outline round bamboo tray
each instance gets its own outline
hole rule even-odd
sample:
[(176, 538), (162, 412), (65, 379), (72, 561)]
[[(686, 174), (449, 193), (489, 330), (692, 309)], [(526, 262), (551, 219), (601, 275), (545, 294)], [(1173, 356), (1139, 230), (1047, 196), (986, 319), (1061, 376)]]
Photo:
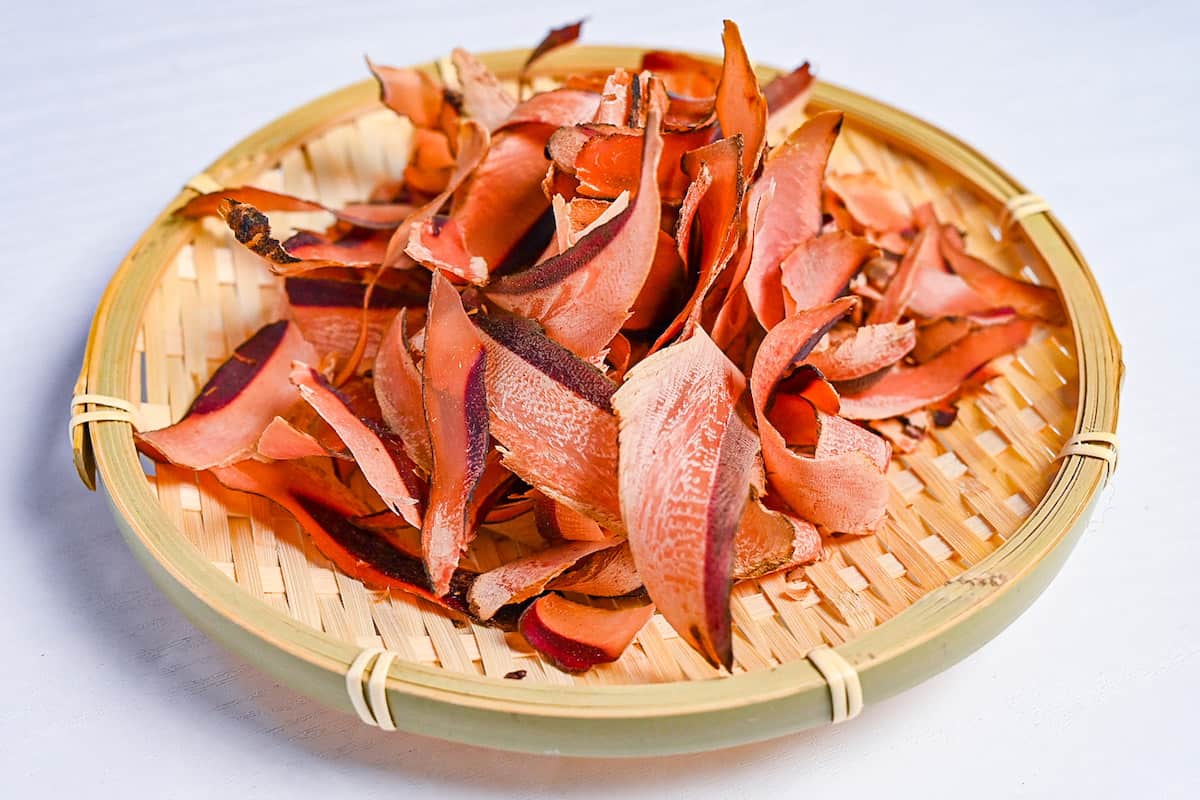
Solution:
[[(1099, 292), (1077, 247), (1047, 207), (973, 149), (920, 120), (832, 84), (819, 83), (809, 109), (844, 109), (848, 120), (830, 166), (837, 171), (879, 171), (915, 203), (931, 199), (940, 217), (967, 229), (972, 247), (1000, 267), (1061, 289), (1071, 324), (1038, 332), (1018, 354), (997, 361), (999, 376), (961, 403), (959, 419), (891, 466), (889, 520), (877, 535), (831, 541), (825, 559), (806, 568), (742, 583), (734, 589), (735, 669), (719, 676), (656, 617), (618, 662), (576, 677), (547, 666), (514, 635), (479, 626), (459, 626), (421, 600), (371, 591), (330, 567), (280, 509), (179, 468), (143, 464), (134, 449), (131, 423), (148, 431), (179, 418), (211, 370), (251, 331), (277, 314), (281, 284), (218, 223), (185, 221), (171, 214), (197, 192), (248, 183), (337, 204), (364, 196), (379, 179), (400, 174), (407, 152), (408, 124), (380, 107), (373, 82), (365, 81), (318, 99), (249, 136), (189, 183), (141, 238), (110, 283), (95, 317), (77, 393), (72, 435), (79, 475), (92, 487), (98, 470), (127, 543), (160, 587), (199, 628), (262, 670), (327, 705), (353, 711), (345, 674), (364, 648), (385, 648), (397, 656), (386, 670), (386, 702), (398, 727), (452, 740), (522, 751), (609, 756), (697, 751), (772, 737), (847, 716), (846, 691), (829, 665), (831, 649), (868, 706), (932, 676), (983, 644), (1019, 615), (1047, 585), (1079, 537), (1115, 461), (1115, 432), (1121, 371), (1120, 350)], [(642, 50), (578, 46), (544, 59), (535, 80), (546, 83), (564, 71), (637, 64)], [(526, 52), (490, 53), (482, 58), (501, 77), (515, 76)], [(271, 216), (279, 227), (318, 227), (325, 220), (299, 214)]]

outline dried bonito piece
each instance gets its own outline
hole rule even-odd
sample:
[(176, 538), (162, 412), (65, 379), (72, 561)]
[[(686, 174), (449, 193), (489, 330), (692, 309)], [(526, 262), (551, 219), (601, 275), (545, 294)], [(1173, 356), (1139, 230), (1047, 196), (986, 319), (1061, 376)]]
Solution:
[[(761, 88), (736, 25), (725, 22), (721, 61), (662, 51), (647, 52), (636, 72), (618, 67), (564, 76), (550, 89), (541, 58), (579, 37), (580, 22), (551, 32), (529, 57), (514, 87), (465, 50), (455, 50), (444, 73), (371, 65), (383, 104), (412, 123), (408, 165), (358, 201), (335, 207), (264, 188), (240, 185), (194, 197), (177, 212), (186, 219), (220, 215), (240, 242), (284, 278), (285, 317), (258, 330), (213, 373), (182, 420), (136, 438), (146, 455), (211, 474), (226, 487), (267, 497), (292, 514), (326, 558), (373, 589), (409, 592), (480, 623), (517, 625), (532, 647), (558, 668), (577, 672), (616, 660), (657, 610), (709, 663), (732, 668), (732, 584), (820, 559), (824, 535), (873, 532), (885, 521), (891, 453), (918, 449), (929, 427), (954, 424), (956, 399), (987, 384), (993, 359), (1018, 350), (1041, 326), (1062, 324), (1066, 313), (1056, 291), (1009, 275), (980, 258), (979, 243), (937, 217), (940, 198), (918, 205), (877, 172), (828, 173), (844, 120), (836, 109), (800, 118), (814, 79), (807, 63)], [(329, 214), (324, 231), (273, 231), (267, 214)]]

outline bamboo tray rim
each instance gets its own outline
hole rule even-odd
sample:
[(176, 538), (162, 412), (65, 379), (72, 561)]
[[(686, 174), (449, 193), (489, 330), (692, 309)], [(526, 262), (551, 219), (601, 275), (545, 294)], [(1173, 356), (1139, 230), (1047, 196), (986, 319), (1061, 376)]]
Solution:
[[(876, 702), (938, 672), (994, 635), (1040, 593), (1081, 531), (1107, 474), (1107, 465), (1092, 459), (1066, 458), (1027, 520), (1000, 548), (958, 578), (935, 589), (897, 616), (837, 649), (858, 670), (867, 702)], [(153, 561), (175, 588), (168, 592), (177, 603), (188, 593), (204, 607), (184, 610), (195, 618), (211, 614), (206, 630), (218, 619), (258, 643), (340, 681), (359, 649), (295, 621), (245, 592), (200, 556), (176, 530), (146, 484), (127, 423), (109, 422), (78, 427), (72, 440), (80, 476), (91, 485), (97, 468), (130, 546), (149, 569)], [(392, 705), (405, 698), (510, 714), (569, 719), (644, 719), (750, 708), (785, 698), (802, 698), (811, 713), (829, 710), (826, 682), (808, 661), (800, 660), (769, 669), (709, 680), (637, 685), (556, 687), (462, 674), (409, 662), (393, 662), (386, 685)], [(1047, 264), (1061, 288), (1076, 342), (1079, 371), (1079, 403), (1073, 433), (1116, 430), (1122, 367), (1119, 346), (1097, 285), (1079, 250), (1053, 213), (1039, 213), (1016, 222)], [(77, 391), (124, 396), (139, 312), (167, 257), (186, 240), (192, 225), (172, 215), (195, 191), (185, 188), (142, 236), (116, 272), (101, 301), (90, 334)], [(952, 170), (997, 205), (1026, 193), (1024, 187), (970, 146), (924, 121), (840, 86), (819, 81), (811, 106), (843, 108), (852, 124)], [(377, 104), (374, 81), (366, 80), (325, 95), (273, 121), (229, 150), (201, 173), (225, 186), (269, 163), (280, 152)], [(548, 58), (540, 70), (551, 71), (570, 60), (572, 66), (634, 63), (646, 47), (579, 46)], [(527, 49), (485, 54), (497, 72), (519, 65)], [(308, 692), (349, 711), (349, 701), (326, 686)], [(991, 633), (970, 632), (969, 623), (982, 615), (1008, 617), (990, 622)], [(930, 654), (940, 644), (958, 655), (947, 661)], [(978, 579), (1001, 575), (1000, 583)], [(778, 70), (762, 68), (763, 78)]]

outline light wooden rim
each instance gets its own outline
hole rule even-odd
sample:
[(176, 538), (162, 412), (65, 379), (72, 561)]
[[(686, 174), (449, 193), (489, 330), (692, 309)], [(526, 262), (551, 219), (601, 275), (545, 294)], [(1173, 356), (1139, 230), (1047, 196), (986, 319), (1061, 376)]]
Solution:
[[(1065, 458), (1044, 497), (1017, 532), (1002, 547), (954, 581), (933, 591), (896, 617), (837, 649), (858, 670), (868, 705), (925, 679), (974, 649), (1020, 613), (1044, 587), (1083, 528), (1105, 476), (1105, 465), (1090, 459)], [(162, 586), (191, 617), (246, 656), (294, 683), (321, 673), (320, 685), (298, 686), (322, 701), (348, 709), (343, 677), (358, 650), (297, 622), (247, 594), (204, 559), (174, 528), (144, 480), (128, 424), (107, 422), (75, 435), (76, 462), (86, 480), (93, 458), (130, 544)], [(767, 735), (804, 726), (829, 715), (828, 690), (818, 671), (804, 659), (771, 669), (716, 680), (647, 685), (551, 687), (455, 673), (406, 662), (392, 664), (386, 685), (392, 706), (431, 702), (451, 716), (454, 708), (544, 718), (629, 721), (746, 710), (787, 699), (805, 711), (791, 724), (768, 729)], [(1079, 400), (1074, 432), (1115, 431), (1122, 366), (1119, 347), (1096, 283), (1074, 242), (1051, 213), (1022, 218), (1018, 225), (1049, 266), (1062, 291), (1073, 328), (1079, 372)], [(190, 225), (171, 216), (194, 193), (185, 189), (144, 234), (113, 277), (94, 319), (77, 391), (120, 396), (125, 391), (140, 313), (164, 263), (185, 242)], [(957, 173), (998, 206), (1027, 190), (971, 147), (914, 117), (836, 85), (819, 83), (812, 106), (842, 108), (856, 125)], [(330, 94), (287, 114), (236, 145), (202, 173), (221, 185), (235, 185), (315, 133), (349, 119), (378, 102), (373, 81), (365, 81)], [(641, 48), (577, 47), (547, 59), (543, 71), (637, 64)], [(527, 51), (505, 51), (484, 56), (497, 72), (514, 71)], [(490, 744), (531, 750), (533, 745), (497, 740)], [(470, 731), (457, 739), (485, 741)], [(1002, 575), (1000, 583), (971, 578)], [(708, 746), (728, 743), (717, 734)]]

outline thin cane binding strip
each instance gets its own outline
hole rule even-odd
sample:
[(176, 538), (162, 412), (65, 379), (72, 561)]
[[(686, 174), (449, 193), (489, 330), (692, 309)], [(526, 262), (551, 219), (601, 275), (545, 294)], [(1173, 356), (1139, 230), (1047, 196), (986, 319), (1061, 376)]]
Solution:
[(829, 687), (832, 709), (832, 717), (831, 721), (835, 724), (852, 719), (860, 713), (863, 707), (863, 695), (858, 673), (850, 663), (835, 650), (825, 644), (812, 650), (807, 654), (807, 658), (823, 677)]
[[(396, 653), (377, 648), (368, 648), (361, 651), (348, 668), (345, 678), (346, 690), (352, 706), (359, 717), (366, 724), (387, 731), (393, 731), (397, 729), (389, 707), (386, 695), (386, 685), (387, 675), (392, 663), (397, 657)], [(363, 687), (363, 678), (369, 674), (365, 693)]]
[(222, 190), (225, 187), (206, 172), (201, 172), (186, 183), (184, 187), (195, 191), (200, 194), (208, 194)]
[(387, 731), (396, 731), (396, 727), (387, 701), (386, 690), (387, 675), (392, 663), (396, 657), (395, 653), (388, 651), (380, 653), (374, 664), (368, 683), (367, 699), (378, 728)]
[(74, 396), (71, 403), (72, 410), (78, 407), (86, 405), (101, 406), (102, 408), (90, 411), (74, 412), (69, 421), (68, 435), (73, 435), (75, 428), (80, 425), (92, 422), (107, 421), (116, 421), (128, 423), (136, 428), (136, 422), (133, 415), (134, 407), (129, 401), (106, 395), (90, 393), (82, 393)]
[(1066, 440), (1055, 460), (1075, 456), (1100, 459), (1106, 463), (1106, 471), (1105, 484), (1110, 479), (1117, 466), (1119, 453), (1117, 434), (1101, 431), (1077, 433)]
[(378, 726), (365, 697), (362, 687), (362, 680), (369, 662), (384, 651), (377, 648), (369, 648), (361, 651), (351, 664), (347, 670), (345, 678), (347, 694), (356, 713), (363, 722), (372, 726)]
[(1006, 230), (1024, 218), (1039, 213), (1049, 213), (1051, 208), (1047, 201), (1039, 195), (1027, 193), (1012, 196), (1005, 202), (1000, 221), (1001, 230)]

